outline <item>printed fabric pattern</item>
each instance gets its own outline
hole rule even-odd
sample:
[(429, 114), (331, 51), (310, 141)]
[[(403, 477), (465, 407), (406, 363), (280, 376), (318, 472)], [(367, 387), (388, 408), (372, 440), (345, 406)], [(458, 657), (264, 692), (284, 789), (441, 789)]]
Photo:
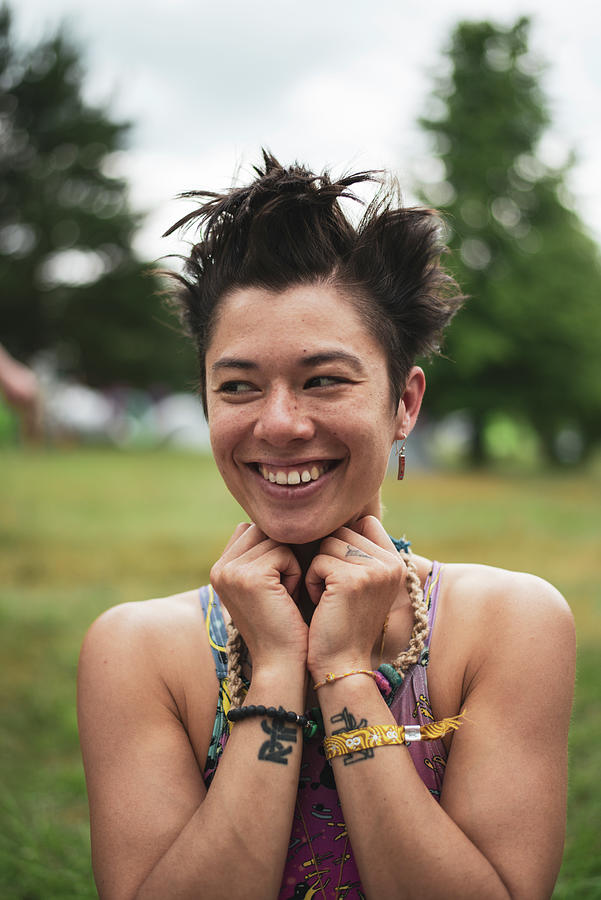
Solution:
[[(317, 897), (326, 900), (359, 900), (365, 898), (352, 852), (335, 784), (333, 770), (323, 754), (322, 738), (319, 734), (314, 739), (304, 742), (298, 792), (287, 858), (278, 900), (299, 900)], [(391, 683), (392, 689), (385, 699), (398, 725), (422, 725), (434, 720), (428, 693), (427, 676), (430, 641), (435, 621), (442, 566), (435, 561), (424, 588), (428, 609), (429, 632), (419, 662), (410, 668), (401, 682), (392, 667), (384, 665), (380, 670)], [(219, 684), (218, 704), (203, 776), (206, 786), (210, 785), (229, 735), (231, 726), (226, 717), (230, 704), (230, 697), (227, 683), (226, 630), (218, 597), (209, 585), (200, 589), (200, 599)], [(439, 801), (447, 755), (442, 739), (428, 742), (413, 742), (407, 745), (416, 770), (435, 800)], [(360, 722), (341, 720), (340, 731), (361, 726)]]

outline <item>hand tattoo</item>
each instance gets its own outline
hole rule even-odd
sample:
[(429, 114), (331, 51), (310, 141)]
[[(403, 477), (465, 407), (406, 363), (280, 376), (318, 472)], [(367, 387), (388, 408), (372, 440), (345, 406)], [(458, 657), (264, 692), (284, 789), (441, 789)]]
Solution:
[(346, 558), (351, 557), (358, 557), (371, 559), (373, 557), (354, 547), (347, 543), (347, 550), (345, 556)]

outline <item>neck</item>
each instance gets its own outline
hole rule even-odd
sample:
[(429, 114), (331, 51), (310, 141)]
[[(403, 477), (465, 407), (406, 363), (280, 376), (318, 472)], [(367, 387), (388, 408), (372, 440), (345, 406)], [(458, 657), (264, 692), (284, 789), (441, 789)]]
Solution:
[(293, 552), (301, 568), (303, 579), (314, 558), (319, 552), (321, 540), (317, 540), (306, 544), (296, 544), (290, 545)]
[(301, 576), (300, 588), (296, 602), (305, 622), (309, 625), (315, 608), (305, 588), (305, 576), (314, 558), (319, 552), (320, 541), (316, 541), (305, 544), (301, 544), (291, 545), (291, 548), (300, 566), (302, 575)]

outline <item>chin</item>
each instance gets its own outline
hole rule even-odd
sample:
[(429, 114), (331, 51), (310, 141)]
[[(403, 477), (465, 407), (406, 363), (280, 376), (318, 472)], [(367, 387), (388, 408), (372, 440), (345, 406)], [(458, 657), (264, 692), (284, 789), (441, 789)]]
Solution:
[(267, 528), (260, 526), (262, 531), (270, 538), (280, 544), (297, 545), (310, 544), (321, 540), (331, 532), (324, 533), (322, 528), (313, 528), (298, 526), (292, 527), (284, 525), (278, 527), (271, 526)]
[(267, 517), (267, 521), (261, 521), (261, 517), (248, 516), (265, 535), (280, 544), (297, 545), (311, 544), (322, 540), (344, 526), (350, 526), (360, 518), (370, 513), (376, 515), (376, 511), (368, 507), (356, 513), (349, 516), (348, 513), (339, 519), (330, 518), (325, 515), (313, 515), (306, 518), (300, 517), (287, 520), (284, 516), (282, 519)]
[(271, 539), (282, 544), (295, 545), (310, 544), (321, 540), (335, 531), (344, 523), (338, 523), (324, 524), (322, 519), (321, 523), (309, 522), (276, 522), (272, 521), (266, 522), (255, 521), (256, 525)]

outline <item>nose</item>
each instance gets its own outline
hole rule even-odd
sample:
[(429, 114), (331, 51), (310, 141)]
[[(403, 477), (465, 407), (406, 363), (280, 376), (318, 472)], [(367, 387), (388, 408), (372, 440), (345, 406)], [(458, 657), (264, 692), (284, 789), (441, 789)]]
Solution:
[(254, 429), (254, 436), (274, 446), (284, 446), (295, 440), (309, 440), (314, 436), (315, 430), (314, 424), (303, 407), (303, 403), (296, 393), (285, 386), (271, 388), (262, 401)]

